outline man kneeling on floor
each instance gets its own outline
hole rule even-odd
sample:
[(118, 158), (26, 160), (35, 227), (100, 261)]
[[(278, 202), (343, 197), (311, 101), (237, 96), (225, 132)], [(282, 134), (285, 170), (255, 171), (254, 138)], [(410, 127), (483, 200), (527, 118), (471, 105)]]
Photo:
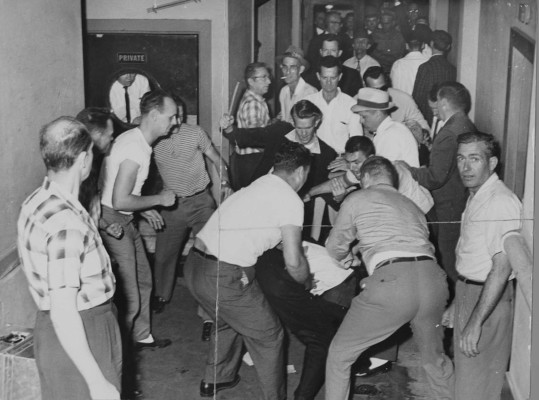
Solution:
[(184, 272), (186, 283), (193, 296), (215, 322), (211, 338), (205, 374), (200, 387), (201, 396), (210, 397), (220, 390), (235, 386), (239, 381), (238, 370), (244, 342), (254, 362), (265, 400), (281, 400), (286, 398), (283, 344), (284, 333), (278, 318), (270, 307), (254, 278), (255, 272), (253, 267), (261, 254), (282, 242), (286, 269), (295, 281), (310, 288), (311, 280), (308, 264), (301, 245), (301, 230), (304, 212), (303, 203), (297, 193), (306, 181), (310, 169), (311, 154), (302, 144), (285, 141), (276, 153), (273, 172), (261, 177), (245, 188), (232, 195), (219, 207), (199, 233), (185, 263)]
[(358, 246), (370, 276), (361, 282), (362, 292), (352, 300), (352, 304), (330, 347), (326, 367), (326, 399), (337, 400), (347, 400), (349, 395), (351, 366), (366, 349), (388, 337), (404, 324), (410, 322), (421, 354), (421, 363), (426, 372), (433, 399), (452, 399), (454, 379), (452, 362), (444, 355), (442, 342), (443, 334), (442, 317), (448, 296), (448, 291), (445, 274), (435, 261), (433, 245), (428, 240), (429, 234), (424, 214), (414, 203), (397, 191), (398, 175), (391, 162), (382, 157), (374, 156), (364, 162), (360, 171), (361, 190), (350, 194), (343, 203), (326, 245), (329, 254), (338, 260), (345, 258), (350, 250), (350, 245), (355, 239), (359, 241)]

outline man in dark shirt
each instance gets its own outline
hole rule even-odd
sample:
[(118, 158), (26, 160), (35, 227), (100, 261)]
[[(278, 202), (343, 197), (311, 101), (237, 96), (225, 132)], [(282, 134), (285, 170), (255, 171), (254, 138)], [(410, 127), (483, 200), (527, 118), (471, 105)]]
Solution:
[(433, 85), (439, 83), (456, 80), (456, 68), (447, 60), (446, 55), (451, 50), (452, 39), (449, 33), (441, 30), (433, 31), (431, 44), (432, 50), (432, 55), (430, 59), (419, 66), (417, 73), (412, 95), (421, 112), (427, 121), (432, 121), (433, 115), (428, 103), (429, 93)]

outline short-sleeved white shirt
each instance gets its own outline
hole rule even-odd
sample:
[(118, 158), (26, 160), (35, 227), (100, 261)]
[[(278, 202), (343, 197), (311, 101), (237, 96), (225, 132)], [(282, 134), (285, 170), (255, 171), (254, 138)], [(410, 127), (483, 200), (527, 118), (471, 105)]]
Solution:
[(357, 104), (353, 98), (341, 92), (339, 88), (337, 96), (328, 103), (323, 97), (322, 90), (316, 93), (308, 96), (305, 99), (310, 101), (318, 107), (322, 112), (323, 116), (322, 122), (317, 131), (317, 136), (341, 155), (344, 151), (345, 145), (348, 139), (353, 136), (363, 136), (363, 131), (359, 116), (351, 111), (351, 107)]
[[(102, 192), (101, 199), (101, 203), (106, 206), (112, 208), (112, 195), (115, 182), (121, 163), (126, 160), (131, 160), (139, 165), (135, 184), (131, 195), (140, 196), (142, 187), (147, 178), (149, 170), (152, 148), (147, 142), (139, 128), (135, 128), (125, 132), (116, 138), (111, 149), (110, 154), (105, 157), (101, 171), (100, 184)], [(128, 215), (133, 213), (126, 211), (119, 211)]]
[(394, 121), (388, 116), (379, 126), (373, 141), (377, 155), (384, 157), (391, 161), (402, 160), (406, 162), (413, 167), (419, 167), (419, 159), (417, 142), (411, 132), (404, 124)]
[(503, 251), (503, 239), (505, 234), (521, 228), (522, 205), (517, 197), (498, 177), (495, 172), (479, 189), (476, 193), (468, 198), (467, 204), (462, 216), (460, 235), (456, 250), (456, 268), (459, 274), (469, 279), (479, 281), (485, 281), (492, 267), (492, 260), (495, 255)]
[(261, 177), (248, 186), (230, 196), (213, 214), (197, 236), (206, 246), (208, 251), (222, 261), (244, 267), (248, 267), (254, 265), (261, 254), (277, 245), (282, 239), (280, 228), (288, 225), (303, 226), (304, 206), (301, 199), (288, 183), (274, 174), (269, 174)]
[(314, 87), (306, 82), (300, 77), (294, 93), (292, 96), (290, 92), (290, 88), (287, 84), (281, 89), (279, 97), (280, 104), (281, 106), (282, 120), (290, 123), (294, 123), (291, 114), (291, 109), (298, 101), (302, 100), (309, 95), (316, 93), (318, 90)]

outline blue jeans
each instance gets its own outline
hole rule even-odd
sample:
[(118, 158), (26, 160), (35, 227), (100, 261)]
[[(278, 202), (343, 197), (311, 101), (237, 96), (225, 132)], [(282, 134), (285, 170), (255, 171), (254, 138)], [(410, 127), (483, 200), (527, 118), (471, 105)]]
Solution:
[(122, 302), (123, 307), (119, 307), (120, 311), (120, 321), (125, 337), (131, 337), (136, 342), (147, 338), (151, 333), (150, 310), (150, 300), (152, 289), (152, 276), (141, 235), (133, 223), (133, 216), (123, 214), (106, 206), (102, 206), (102, 218), (108, 226), (113, 223), (121, 223), (124, 232), (121, 238), (117, 239), (101, 231), (101, 236), (110, 255), (117, 262), (117, 267), (114, 273), (116, 277), (119, 291), (123, 297)]

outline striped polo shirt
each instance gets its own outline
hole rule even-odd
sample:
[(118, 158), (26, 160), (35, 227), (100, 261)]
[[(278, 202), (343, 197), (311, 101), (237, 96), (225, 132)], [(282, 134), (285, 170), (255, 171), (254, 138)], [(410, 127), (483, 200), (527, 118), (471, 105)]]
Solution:
[(163, 180), (165, 188), (171, 190), (179, 197), (185, 197), (190, 196), (205, 189), (210, 182), (203, 155), (212, 145), (211, 140), (203, 129), (198, 126), (183, 123), (180, 127), (179, 132), (174, 133), (162, 138), (155, 144), (153, 154), (160, 174)]

